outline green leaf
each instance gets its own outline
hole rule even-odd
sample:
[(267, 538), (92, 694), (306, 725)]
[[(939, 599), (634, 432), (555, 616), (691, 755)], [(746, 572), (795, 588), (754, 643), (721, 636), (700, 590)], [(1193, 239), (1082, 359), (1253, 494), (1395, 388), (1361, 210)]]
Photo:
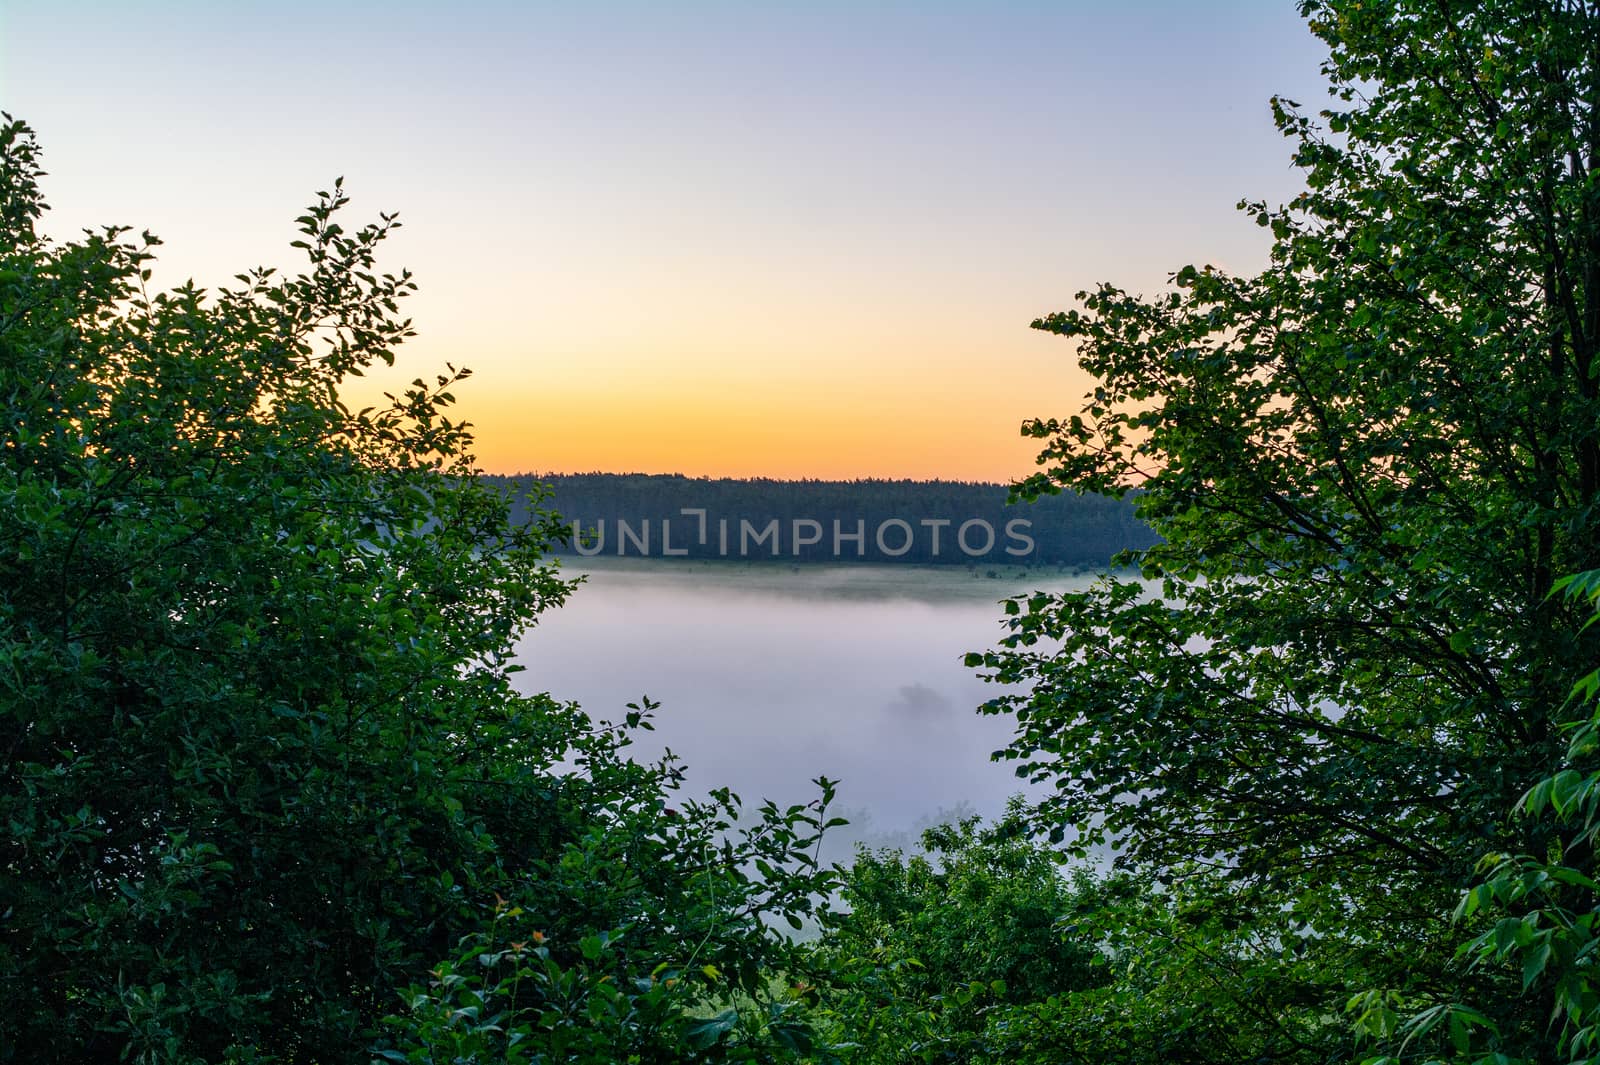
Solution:
[(736, 1010), (729, 1009), (711, 1018), (700, 1019), (692, 1018), (686, 1022), (683, 1032), (683, 1040), (692, 1050), (703, 1051), (713, 1046), (735, 1027), (739, 1018)]

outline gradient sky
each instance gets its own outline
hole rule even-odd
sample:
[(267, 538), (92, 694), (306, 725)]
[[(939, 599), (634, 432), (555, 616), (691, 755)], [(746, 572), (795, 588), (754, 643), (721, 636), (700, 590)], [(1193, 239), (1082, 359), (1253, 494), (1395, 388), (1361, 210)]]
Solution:
[(395, 209), (403, 220), (382, 265), (413, 268), (421, 288), (409, 307), (420, 335), (401, 351), (400, 377), (427, 375), (449, 360), (476, 370), (458, 394), (484, 467), (497, 472), (604, 470), (729, 475), (1014, 479), (1030, 471), (1034, 446), (1016, 433), (1023, 418), (1071, 413), (1086, 386), (1066, 342), (1029, 330), (1032, 318), (1071, 305), (1073, 293), (1105, 279), (1148, 294), (1186, 262), (1249, 270), (1265, 263), (1265, 237), (1232, 206), (1242, 197), (1286, 200), (1299, 186), (1266, 104), (1275, 91), (1320, 106), (1319, 49), (1287, 0), (1277, 2), (841, 3), (103, 3), (0, 1), (0, 107), (33, 124), (45, 149), (51, 233), (114, 222), (152, 229), (166, 241), (156, 281), (216, 284), (254, 264), (293, 267), (293, 217), (338, 175), (345, 175), (354, 221)]

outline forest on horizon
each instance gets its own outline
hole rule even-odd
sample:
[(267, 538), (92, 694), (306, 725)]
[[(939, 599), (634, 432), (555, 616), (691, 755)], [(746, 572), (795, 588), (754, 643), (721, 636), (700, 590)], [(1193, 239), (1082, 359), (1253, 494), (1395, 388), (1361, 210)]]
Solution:
[(1011, 489), (1000, 484), (938, 480), (701, 478), (672, 474), (580, 473), (484, 478), (510, 494), (513, 521), (529, 520), (528, 493), (550, 492), (535, 505), (558, 515), (568, 539), (553, 547), (558, 554), (634, 555), (639, 557), (976, 565), (1039, 565), (1105, 569), (1119, 553), (1151, 547), (1158, 538), (1135, 514), (1136, 493), (1123, 498), (1070, 492), (1042, 496), (1030, 503), (1008, 503)]

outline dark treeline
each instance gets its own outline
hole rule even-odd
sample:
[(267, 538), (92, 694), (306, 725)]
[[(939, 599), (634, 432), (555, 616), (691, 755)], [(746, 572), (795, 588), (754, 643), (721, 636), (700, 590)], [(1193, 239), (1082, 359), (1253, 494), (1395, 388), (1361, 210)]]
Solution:
[(524, 486), (543, 483), (554, 495), (542, 505), (560, 515), (569, 538), (560, 551), (587, 555), (956, 564), (1004, 564), (1106, 566), (1119, 551), (1150, 546), (1157, 538), (1134, 514), (1133, 502), (1095, 495), (1061, 494), (1030, 504), (1009, 505), (1007, 486), (973, 482), (862, 479), (855, 481), (691, 478), (679, 475), (585, 473), (490, 478), (512, 493), (516, 520), (526, 521), (530, 511)]

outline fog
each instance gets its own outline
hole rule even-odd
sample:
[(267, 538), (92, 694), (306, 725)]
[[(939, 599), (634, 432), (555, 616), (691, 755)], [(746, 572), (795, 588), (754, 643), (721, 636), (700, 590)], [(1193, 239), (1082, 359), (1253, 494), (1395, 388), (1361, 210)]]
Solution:
[(1001, 597), (1038, 588), (1083, 587), (1090, 578), (1011, 571), (970, 572), (964, 567), (831, 566), (599, 559), (581, 563), (587, 577), (566, 606), (549, 614), (520, 644), (521, 688), (579, 702), (593, 717), (618, 719), (644, 695), (660, 703), (654, 733), (642, 733), (633, 751), (643, 759), (669, 748), (688, 764), (690, 792), (728, 785), (752, 806), (765, 797), (784, 805), (816, 796), (809, 779), (821, 774), (840, 780), (838, 811), (854, 823), (835, 842), (906, 845), (929, 823), (967, 811), (993, 816), (1022, 788), (1010, 765), (989, 759), (1011, 736), (1010, 719), (978, 715), (976, 706), (1000, 692), (962, 664), (963, 654), (992, 646), (1003, 635)]

